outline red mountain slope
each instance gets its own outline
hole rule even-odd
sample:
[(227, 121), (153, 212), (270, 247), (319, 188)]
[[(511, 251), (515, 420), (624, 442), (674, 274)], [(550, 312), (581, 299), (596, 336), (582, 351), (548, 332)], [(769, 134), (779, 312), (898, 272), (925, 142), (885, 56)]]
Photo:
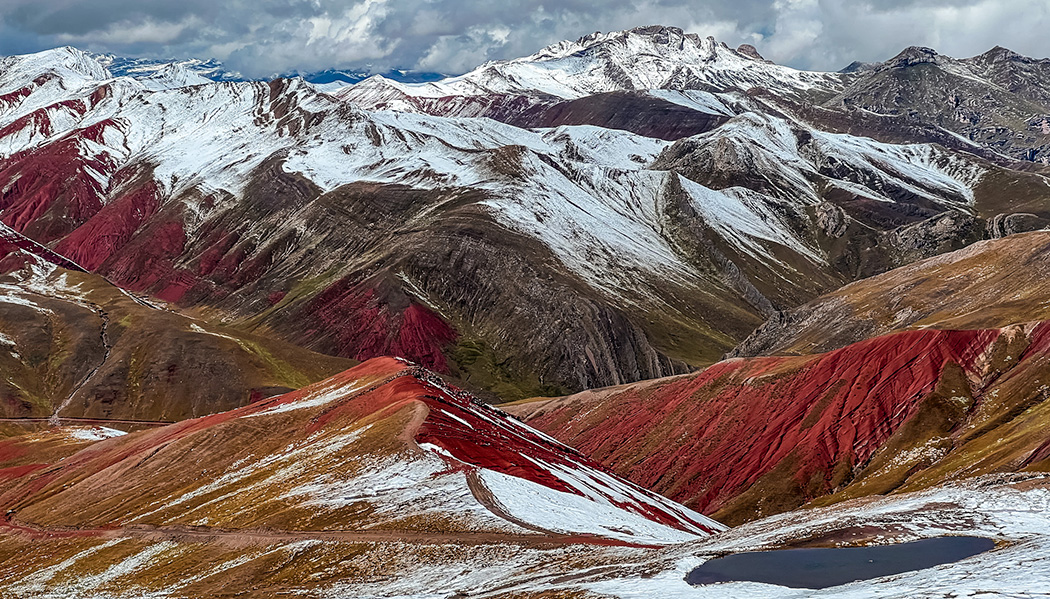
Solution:
[(613, 539), (623, 543), (651, 545), (694, 539), (722, 529), (722, 525), (606, 472), (601, 466), (443, 382), (430, 372), (390, 358), (375, 359), (314, 385), (238, 409), (107, 440), (60, 460), (43, 461), (30, 472), (16, 471), (0, 487), (0, 502), (15, 526), (36, 530), (70, 527), (88, 533), (130, 526), (172, 527), (189, 525), (228, 529), (269, 528), (288, 531), (395, 531), (409, 536), (421, 533), (534, 535), (538, 541), (572, 535)]
[(1044, 467), (1050, 434), (1027, 417), (1029, 408), (1050, 409), (1045, 386), (1037, 379), (1050, 368), (1050, 322), (1009, 328), (966, 331), (909, 331), (863, 341), (823, 355), (726, 360), (696, 375), (676, 377), (506, 408), (635, 481), (702, 511), (732, 522), (786, 510), (837, 490), (845, 496), (864, 485), (865, 493), (893, 491), (952, 453), (976, 452), (1007, 423), (1024, 430), (1010, 439), (1008, 457), (982, 464), (978, 459), (950, 474), (954, 476), (998, 469)]

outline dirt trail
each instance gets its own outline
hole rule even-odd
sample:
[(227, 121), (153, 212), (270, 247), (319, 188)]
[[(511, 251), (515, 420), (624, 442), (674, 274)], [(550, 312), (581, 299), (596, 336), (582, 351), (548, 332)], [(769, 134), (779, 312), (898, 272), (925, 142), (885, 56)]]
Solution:
[(96, 425), (117, 424), (125, 424), (145, 426), (166, 426), (174, 423), (177, 421), (165, 421), (122, 419), (94, 418), (78, 417), (60, 417), (53, 416), (46, 418), (0, 418), (0, 422), (13, 422), (17, 423), (40, 422), (47, 422), (55, 425), (72, 424), (92, 424)]
[(465, 532), (449, 533), (396, 530), (313, 530), (233, 529), (179, 525), (160, 526), (137, 524), (106, 528), (45, 527), (19, 521), (12, 513), (0, 515), (0, 534), (40, 539), (54, 539), (88, 537), (104, 539), (127, 538), (139, 538), (151, 541), (212, 542), (239, 546), (297, 542), (307, 540), (352, 543), (391, 542), (418, 544), (447, 544), (470, 545), (510, 544), (538, 548), (582, 544), (613, 546), (636, 546), (629, 543), (602, 538), (577, 535), (547, 534), (518, 534), (491, 532)]

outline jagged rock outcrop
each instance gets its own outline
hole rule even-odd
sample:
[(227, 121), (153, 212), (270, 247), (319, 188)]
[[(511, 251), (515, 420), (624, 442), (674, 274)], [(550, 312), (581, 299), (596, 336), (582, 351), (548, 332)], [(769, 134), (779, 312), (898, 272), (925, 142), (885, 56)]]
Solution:
[(1000, 214), (988, 219), (986, 227), (988, 237), (996, 239), (1016, 234), (1048, 228), (1050, 224), (1050, 219), (1027, 213), (1015, 213), (1013, 214)]

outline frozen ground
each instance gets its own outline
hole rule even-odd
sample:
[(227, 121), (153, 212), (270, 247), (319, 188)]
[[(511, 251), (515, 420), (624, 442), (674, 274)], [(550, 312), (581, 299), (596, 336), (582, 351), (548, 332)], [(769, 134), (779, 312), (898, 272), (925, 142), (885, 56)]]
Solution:
[[(673, 565), (651, 578), (639, 578), (638, 572), (584, 584), (587, 589), (600, 594), (629, 599), (658, 596), (667, 599), (707, 597), (720, 599), (764, 597), (777, 598), (825, 597), (858, 598), (975, 597), (1050, 597), (1050, 478), (1022, 476), (991, 475), (928, 491), (900, 496), (859, 500), (828, 508), (790, 512), (732, 529), (707, 541), (677, 548)], [(721, 554), (772, 548), (796, 541), (823, 537), (834, 540), (836, 531), (862, 528), (872, 534), (874, 543), (900, 542), (943, 535), (967, 535), (989, 537), (998, 543), (994, 550), (952, 564), (819, 590), (793, 589), (765, 584), (738, 582), (695, 587), (685, 584), (684, 575), (706, 560)]]

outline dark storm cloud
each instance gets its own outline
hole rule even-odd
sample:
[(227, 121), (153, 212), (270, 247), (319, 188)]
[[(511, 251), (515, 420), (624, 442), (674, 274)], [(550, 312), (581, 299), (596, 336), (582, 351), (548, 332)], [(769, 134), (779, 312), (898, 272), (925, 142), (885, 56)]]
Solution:
[(907, 45), (928, 45), (948, 54), (967, 57), (999, 44), (1037, 57), (1050, 54), (1050, 11), (1045, 0), (885, 0), (874, 3), (843, 0), (720, 0), (703, 2), (680, 0), (535, 1), (447, 0), (144, 0), (3, 0), (0, 4), (0, 54), (21, 53), (67, 44), (91, 50), (157, 57), (217, 57), (250, 76), (328, 68), (406, 68), (460, 73), (486, 60), (510, 58), (531, 53), (547, 44), (600, 30), (607, 31), (651, 24), (673, 25), (734, 44), (753, 43), (770, 59), (802, 68), (837, 69), (854, 60), (885, 60)]

